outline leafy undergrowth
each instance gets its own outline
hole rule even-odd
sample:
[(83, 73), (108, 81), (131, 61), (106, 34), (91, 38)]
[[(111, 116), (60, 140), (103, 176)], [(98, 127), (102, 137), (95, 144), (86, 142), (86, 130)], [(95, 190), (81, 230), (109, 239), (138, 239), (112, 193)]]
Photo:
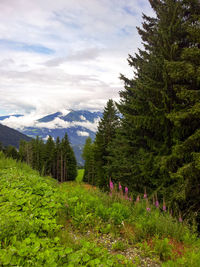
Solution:
[(177, 219), (172, 217), (168, 212), (161, 212), (155, 207), (151, 207), (151, 212), (147, 211), (145, 200), (135, 203), (120, 198), (120, 196), (111, 196), (101, 192), (98, 188), (83, 184), (67, 183), (61, 185), (61, 190), (66, 193), (67, 207), (68, 207), (66, 216), (75, 229), (84, 234), (91, 230), (96, 233), (96, 240), (98, 240), (99, 236), (105, 234), (110, 234), (116, 238), (121, 237), (121, 241), (113, 245), (113, 249), (120, 251), (126, 250), (125, 244), (130, 248), (140, 248), (143, 257), (159, 258), (163, 266), (200, 266), (200, 242), (195, 232), (191, 230), (185, 222), (180, 223)]
[[(165, 266), (200, 266), (200, 244), (196, 235), (183, 223), (179, 223), (167, 213), (161, 213), (156, 208), (147, 213), (144, 201), (136, 204), (130, 201), (110, 196), (91, 186), (74, 182), (65, 183), (58, 185), (56, 181), (47, 177), (41, 177), (27, 165), (4, 158), (3, 154), (0, 155), (0, 266), (71, 266), (143, 266), (142, 261), (147, 258), (159, 259), (158, 266), (160, 261)], [(140, 251), (140, 255), (129, 260), (125, 252)], [(107, 241), (114, 240), (108, 247)], [(156, 266), (152, 259), (152, 266)]]
[[(121, 266), (123, 263), (128, 265), (128, 261), (120, 255), (111, 255), (104, 249), (100, 247), (96, 247), (95, 243), (89, 242), (83, 239), (78, 242), (72, 239), (66, 237), (68, 232), (59, 221), (59, 217), (63, 216), (68, 213), (69, 208), (65, 206), (66, 200), (66, 194), (61, 192), (55, 180), (45, 177), (41, 177), (34, 171), (26, 165), (21, 163), (17, 163), (10, 159), (5, 159), (2, 153), (0, 155), (0, 251), (0, 266), (44, 266), (48, 267), (61, 266)], [(63, 242), (63, 231), (66, 241), (67, 242)]]

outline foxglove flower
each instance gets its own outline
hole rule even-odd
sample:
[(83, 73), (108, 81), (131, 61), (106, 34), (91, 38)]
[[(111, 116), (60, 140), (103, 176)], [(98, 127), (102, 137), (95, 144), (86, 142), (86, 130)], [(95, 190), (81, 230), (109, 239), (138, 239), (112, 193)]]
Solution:
[(181, 214), (179, 214), (179, 222), (182, 223), (183, 221), (182, 216), (181, 218)]
[(146, 188), (144, 190), (144, 199), (147, 199)]
[(164, 198), (163, 200), (163, 211), (167, 212), (166, 211), (166, 206)]
[(158, 209), (159, 205), (159, 202), (157, 196), (157, 192), (155, 195), (156, 201), (155, 200), (155, 205)]
[(149, 206), (148, 199), (146, 199), (146, 209), (149, 213), (150, 211), (151, 210)]
[(128, 189), (129, 188), (125, 187), (125, 199), (128, 200)]
[(112, 182), (111, 179), (109, 185), (110, 183), (110, 190), (112, 191), (114, 187)]
[(138, 195), (136, 199), (136, 202), (139, 202), (140, 200), (140, 196)]
[(159, 204), (158, 200), (156, 200), (155, 205), (158, 209), (159, 208)]
[(119, 181), (119, 189), (121, 192), (122, 189), (122, 187)]

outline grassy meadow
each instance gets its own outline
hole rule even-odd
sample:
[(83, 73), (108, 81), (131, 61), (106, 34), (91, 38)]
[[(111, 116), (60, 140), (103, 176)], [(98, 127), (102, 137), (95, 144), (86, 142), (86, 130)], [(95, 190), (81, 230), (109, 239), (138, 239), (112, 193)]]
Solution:
[(27, 165), (4, 157), (1, 152), (0, 157), (0, 260), (0, 266), (70, 266), (148, 266), (184, 266), (200, 266), (200, 242), (194, 229), (190, 229), (186, 222), (180, 222), (167, 212), (163, 212), (151, 205), (147, 208), (145, 198), (137, 202), (128, 200), (117, 191), (110, 194), (103, 193), (98, 188), (82, 183), (83, 170), (79, 170), (76, 182), (67, 182), (60, 184), (50, 177), (41, 177)]

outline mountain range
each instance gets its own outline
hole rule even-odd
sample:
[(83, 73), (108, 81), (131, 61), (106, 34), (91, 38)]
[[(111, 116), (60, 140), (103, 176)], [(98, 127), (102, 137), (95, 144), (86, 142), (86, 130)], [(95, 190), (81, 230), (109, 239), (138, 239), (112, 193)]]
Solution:
[[(55, 141), (58, 136), (61, 140), (67, 132), (69, 140), (75, 153), (76, 158), (79, 165), (83, 165), (84, 162), (81, 156), (83, 147), (85, 143), (87, 137), (91, 137), (92, 140), (94, 140), (99, 120), (102, 118), (102, 112), (93, 112), (85, 110), (81, 110), (75, 111), (76, 110), (71, 110), (66, 113), (58, 112), (52, 114), (48, 114), (47, 116), (40, 118), (32, 123), (32, 125), (27, 127), (22, 125), (20, 128), (15, 128), (22, 133), (30, 137), (34, 138), (38, 136), (44, 140), (46, 140), (50, 134)], [(10, 116), (0, 116), (0, 121), (2, 121), (2, 124), (6, 124)], [(16, 114), (11, 116), (22, 119), (22, 115)]]

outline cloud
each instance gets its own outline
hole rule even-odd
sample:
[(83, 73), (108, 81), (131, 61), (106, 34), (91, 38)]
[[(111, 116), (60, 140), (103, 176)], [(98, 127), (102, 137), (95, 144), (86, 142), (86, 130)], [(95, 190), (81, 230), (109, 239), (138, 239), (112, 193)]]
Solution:
[(28, 115), (20, 117), (16, 117), (12, 116), (6, 119), (1, 121), (1, 123), (7, 126), (18, 130), (22, 130), (27, 127), (47, 128), (49, 129), (64, 128), (78, 127), (78, 126), (86, 128), (91, 131), (96, 132), (100, 118), (95, 119), (94, 122), (92, 122), (85, 120), (80, 122), (78, 121), (71, 122), (65, 121), (57, 117), (53, 120), (49, 122), (39, 122), (38, 119), (40, 119), (39, 115), (34, 112), (33, 112)]
[(84, 131), (77, 131), (77, 135), (80, 136), (89, 136), (89, 133)]
[(1, 56), (0, 69), (0, 105), (2, 114), (15, 113), (34, 114), (52, 113), (62, 109), (78, 109), (101, 110), (109, 98), (119, 99), (118, 92), (123, 89), (123, 83), (118, 79), (120, 72), (129, 77), (133, 77), (133, 72), (130, 68), (126, 59), (128, 55), (137, 52), (137, 47), (141, 47), (141, 40), (137, 33), (136, 26), (140, 26), (142, 11), (148, 15), (154, 15), (147, 0), (142, 0), (83, 0), (70, 1), (60, 0), (56, 1), (46, 0), (0, 0), (0, 7), (1, 12), (0, 21), (0, 52)]
[(11, 41), (13, 40), (0, 39), (0, 49), (3, 49), (5, 46), (7, 50), (21, 51), (33, 53), (44, 54), (53, 54), (54, 52), (55, 51), (51, 49), (42, 45), (36, 44), (30, 44), (21, 42)]
[[(50, 136), (48, 135), (44, 138), (42, 139), (45, 141), (47, 141)], [(54, 137), (51, 138), (55, 141)]]
[(81, 51), (72, 52), (72, 54), (65, 57), (51, 59), (44, 63), (45, 66), (54, 67), (58, 66), (66, 62), (72, 62), (89, 61), (94, 60), (98, 58), (99, 54), (99, 49), (94, 48), (90, 48), (90, 49), (81, 50)]

